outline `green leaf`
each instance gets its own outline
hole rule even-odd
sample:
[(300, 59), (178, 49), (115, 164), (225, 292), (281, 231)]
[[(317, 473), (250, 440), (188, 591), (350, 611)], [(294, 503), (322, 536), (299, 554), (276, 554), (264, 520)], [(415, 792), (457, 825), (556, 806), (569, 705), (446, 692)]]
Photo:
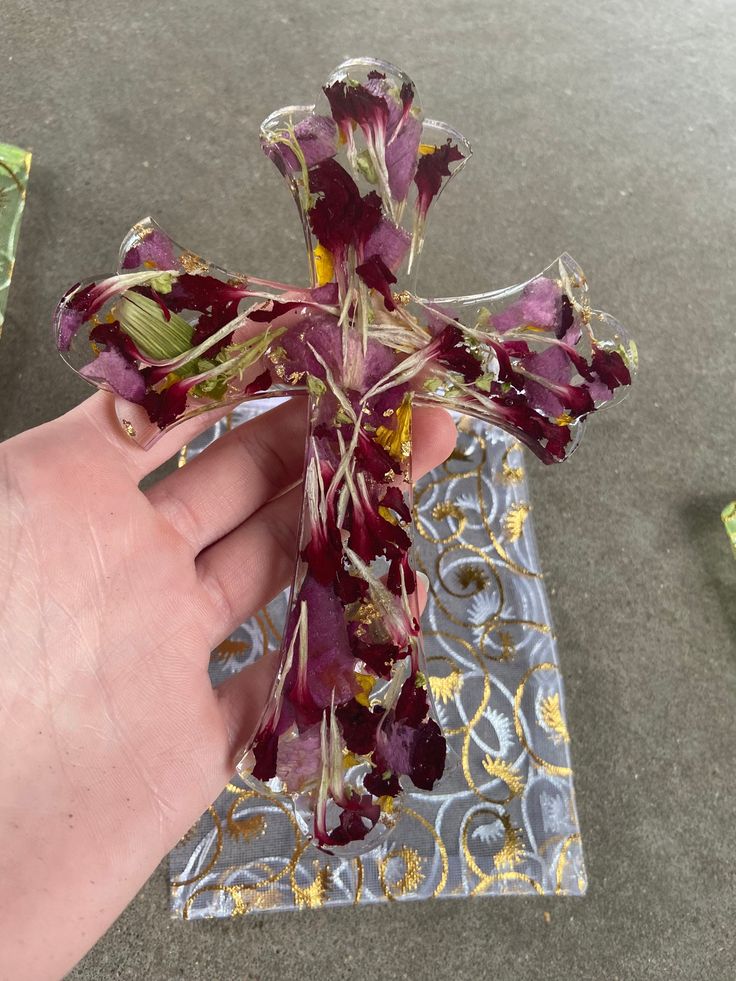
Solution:
[(310, 374), (307, 374), (307, 386), (310, 393), (313, 397), (318, 398), (326, 392), (326, 384), (320, 379)]
[(423, 388), (430, 393), (435, 393), (444, 388), (447, 383), (437, 376), (432, 376), (424, 381)]
[(370, 151), (366, 149), (359, 153), (356, 157), (356, 168), (365, 179), (369, 183), (374, 185), (378, 183), (378, 179), (373, 162), (370, 155)]
[(126, 291), (118, 302), (116, 311), (121, 330), (131, 338), (144, 355), (156, 360), (169, 360), (179, 357), (192, 347), (193, 328), (179, 314), (171, 313), (170, 320), (166, 320), (160, 306), (150, 298), (138, 293)]
[(150, 287), (160, 294), (166, 294), (171, 292), (175, 275), (169, 272), (165, 272), (150, 281)]
[(479, 327), (486, 327), (489, 325), (491, 316), (490, 311), (487, 307), (484, 306), (479, 309), (477, 317), (476, 326)]

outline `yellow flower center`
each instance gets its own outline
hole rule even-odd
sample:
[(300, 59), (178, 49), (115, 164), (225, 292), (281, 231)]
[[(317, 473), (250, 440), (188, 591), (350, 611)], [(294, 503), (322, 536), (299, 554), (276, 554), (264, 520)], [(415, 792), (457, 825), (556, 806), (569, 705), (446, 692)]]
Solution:
[(328, 283), (333, 279), (334, 273), (334, 266), (332, 254), (323, 245), (319, 244), (313, 250), (315, 265), (318, 286), (322, 286)]
[(379, 426), (376, 431), (375, 440), (397, 460), (406, 460), (411, 452), (411, 425), (412, 413), (411, 398), (405, 396), (404, 400), (395, 413), (395, 428), (389, 428), (385, 426)]

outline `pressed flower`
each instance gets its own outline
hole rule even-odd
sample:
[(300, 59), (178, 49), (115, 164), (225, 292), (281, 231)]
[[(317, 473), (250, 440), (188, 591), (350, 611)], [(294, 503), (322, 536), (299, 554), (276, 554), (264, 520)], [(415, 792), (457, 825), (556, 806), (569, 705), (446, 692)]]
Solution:
[(422, 220), (426, 215), (432, 200), (440, 193), (443, 178), (451, 175), (450, 164), (463, 160), (463, 155), (458, 146), (448, 139), (446, 143), (433, 148), (431, 152), (425, 152), (419, 155), (414, 181), (417, 187), (417, 210)]
[(492, 327), (500, 333), (522, 326), (530, 325), (551, 330), (557, 329), (560, 337), (571, 324), (571, 307), (568, 299), (563, 306), (563, 296), (561, 288), (553, 281), (545, 277), (540, 277), (531, 281), (524, 289), (519, 299), (491, 318)]
[(167, 235), (157, 228), (149, 226), (142, 226), (138, 234), (132, 237), (130, 245), (123, 254), (121, 266), (126, 270), (138, 268), (150, 263), (154, 268), (163, 269), (177, 269), (178, 261), (175, 255), (174, 245)]
[(373, 255), (355, 268), (356, 273), (368, 287), (377, 291), (382, 295), (386, 309), (390, 311), (397, 309), (391, 294), (391, 284), (396, 283), (396, 278), (380, 256)]
[(80, 374), (87, 379), (102, 385), (123, 398), (134, 403), (139, 403), (144, 399), (146, 387), (145, 382), (136, 365), (116, 348), (112, 347), (108, 350), (102, 351), (92, 362), (81, 369)]
[(142, 353), (153, 359), (164, 360), (177, 358), (192, 347), (193, 330), (190, 324), (177, 314), (169, 312), (168, 317), (165, 316), (159, 303), (149, 297), (133, 291), (125, 291), (117, 305), (117, 313), (121, 330), (131, 338)]
[(406, 198), (417, 169), (419, 143), (421, 138), (422, 124), (418, 118), (407, 116), (401, 126), (399, 131), (386, 145), (385, 156), (389, 187), (392, 195), (397, 201), (402, 201)]
[(295, 173), (301, 171), (302, 167), (310, 168), (321, 162), (334, 156), (337, 150), (337, 126), (330, 116), (312, 115), (297, 122), (291, 133), (287, 129), (263, 141), (265, 151), (270, 157), (280, 156), (288, 173)]
[(56, 329), (57, 345), (61, 351), (68, 351), (75, 336), (82, 325), (90, 321), (105, 305), (135, 286), (146, 284), (161, 277), (162, 273), (170, 272), (173, 277), (174, 271), (164, 270), (148, 270), (111, 277), (99, 282), (92, 282), (83, 287), (78, 283), (66, 293), (60, 302), (56, 314)]
[(319, 244), (313, 250), (318, 285), (322, 286), (330, 282), (334, 276), (334, 264), (332, 255), (323, 245)]
[(353, 698), (336, 709), (336, 716), (340, 724), (346, 745), (350, 751), (359, 755), (369, 754), (375, 749), (376, 733), (379, 724), (384, 713), (383, 709), (379, 707), (372, 709)]
[(411, 448), (411, 424), (412, 418), (411, 399), (405, 398), (393, 416), (394, 426), (379, 426), (376, 431), (376, 442), (389, 452), (393, 458), (400, 461), (407, 458)]
[(409, 249), (411, 242), (411, 237), (407, 231), (386, 218), (382, 218), (373, 228), (364, 241), (363, 251), (366, 256), (379, 256), (390, 270), (395, 271), (402, 263)]
[(458, 325), (447, 325), (427, 349), (432, 353), (439, 363), (454, 371), (460, 373), (468, 383), (474, 381), (482, 374), (482, 364), (466, 347), (466, 336)]

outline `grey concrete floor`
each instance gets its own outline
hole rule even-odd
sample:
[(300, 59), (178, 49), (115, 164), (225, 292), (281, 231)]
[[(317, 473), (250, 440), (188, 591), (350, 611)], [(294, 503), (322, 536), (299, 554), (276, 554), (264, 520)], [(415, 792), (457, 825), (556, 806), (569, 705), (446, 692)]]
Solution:
[(75, 279), (111, 269), (122, 233), (149, 212), (191, 247), (231, 266), (294, 279), (302, 276), (301, 235), (287, 194), (257, 145), (257, 124), (273, 107), (312, 99), (326, 73), (346, 55), (368, 53), (396, 62), (414, 76), (429, 114), (458, 126), (474, 143), (475, 157), (437, 208), (427, 245), (422, 284), (437, 294), (485, 289), (528, 277), (567, 248), (579, 259), (592, 284), (594, 304), (615, 313), (639, 340), (642, 366), (635, 392), (625, 404), (596, 420), (569, 466), (530, 467), (535, 515), (566, 679), (579, 803), (591, 885), (584, 901), (510, 899), (426, 903), (190, 925), (169, 920), (164, 866), (71, 976), (75, 979), (300, 979), (323, 978), (685, 979), (734, 977), (736, 570), (717, 515), (736, 492), (734, 465), (734, 337), (736, 333), (736, 8), (726, 0), (625, 2), (434, 0), (393, 3), (182, 0), (152, 4), (103, 0), (4, 0), (0, 14), (1, 138), (34, 149), (30, 195), (0, 357), (1, 429), (4, 437), (57, 415), (88, 394), (56, 356), (48, 325), (55, 300)]

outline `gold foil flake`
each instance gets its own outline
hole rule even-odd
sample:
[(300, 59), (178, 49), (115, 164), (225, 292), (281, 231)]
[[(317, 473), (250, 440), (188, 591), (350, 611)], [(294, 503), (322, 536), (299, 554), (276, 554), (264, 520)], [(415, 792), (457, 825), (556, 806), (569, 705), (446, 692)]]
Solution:
[(524, 525), (530, 512), (530, 506), (524, 502), (516, 502), (510, 507), (503, 520), (503, 524), (506, 535), (509, 542), (514, 542), (518, 541), (522, 534)]
[(186, 273), (193, 275), (199, 275), (207, 271), (209, 267), (206, 261), (191, 251), (184, 250), (179, 257), (179, 262)]
[(152, 226), (141, 222), (139, 222), (132, 227), (132, 231), (141, 242), (151, 236), (154, 230)]
[(539, 715), (539, 721), (542, 726), (552, 734), (555, 741), (569, 743), (570, 739), (568, 730), (562, 714), (559, 693), (554, 693), (542, 699), (540, 704)]
[(236, 288), (247, 288), (248, 284), (248, 278), (244, 275), (233, 275), (226, 280), (227, 284)]
[(120, 422), (123, 429), (130, 438), (134, 439), (137, 435), (136, 430), (132, 423), (128, 420), (123, 418)]
[(359, 605), (354, 618), (364, 625), (370, 625), (380, 618), (380, 614), (376, 607), (371, 602), (364, 602)]
[(181, 448), (178, 455), (177, 463), (177, 467), (181, 468), (186, 465), (188, 457), (188, 445), (184, 444)]
[(401, 291), (392, 293), (392, 299), (396, 305), (406, 305), (411, 302), (412, 297), (410, 292), (406, 290)]

